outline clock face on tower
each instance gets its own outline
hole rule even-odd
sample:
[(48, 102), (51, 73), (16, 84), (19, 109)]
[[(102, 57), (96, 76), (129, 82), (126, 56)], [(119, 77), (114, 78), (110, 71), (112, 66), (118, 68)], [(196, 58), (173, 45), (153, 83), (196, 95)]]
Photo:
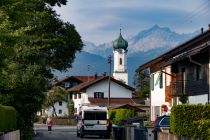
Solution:
[(122, 54), (122, 49), (119, 49), (119, 53)]

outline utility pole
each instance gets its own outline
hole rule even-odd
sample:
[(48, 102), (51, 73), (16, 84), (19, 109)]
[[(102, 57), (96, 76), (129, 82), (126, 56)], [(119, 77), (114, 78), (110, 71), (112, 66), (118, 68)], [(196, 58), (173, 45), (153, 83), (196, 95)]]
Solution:
[(110, 105), (110, 86), (111, 72), (111, 68), (112, 58), (110, 54), (108, 57), (109, 71), (109, 76), (108, 83), (109, 81), (108, 92), (108, 108)]
[(89, 81), (89, 77), (90, 65), (87, 65), (88, 75), (88, 83)]

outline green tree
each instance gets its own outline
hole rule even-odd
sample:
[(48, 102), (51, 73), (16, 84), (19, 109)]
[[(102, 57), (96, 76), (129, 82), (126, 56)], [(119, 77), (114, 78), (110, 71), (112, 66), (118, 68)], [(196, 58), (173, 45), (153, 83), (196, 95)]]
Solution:
[(44, 104), (44, 108), (47, 108), (52, 107), (53, 109), (53, 111), (52, 115), (54, 116), (54, 114), (57, 118), (56, 110), (54, 104), (60, 101), (66, 101), (65, 98), (65, 94), (66, 96), (68, 92), (64, 89), (60, 87), (56, 86), (57, 87), (53, 87), (51, 91), (47, 93), (47, 96), (45, 98), (43, 106)]
[(136, 87), (138, 94), (139, 97), (147, 97), (149, 95), (150, 91), (150, 81), (149, 70), (143, 70), (145, 71), (137, 72), (135, 73), (134, 78), (134, 82), (133, 82)]
[(136, 114), (134, 110), (128, 109), (113, 109), (115, 110), (110, 110), (109, 112), (110, 118), (113, 124), (118, 125), (123, 125), (123, 124), (122, 120), (125, 119), (136, 116)]
[(40, 110), (45, 96), (44, 92), (46, 92), (49, 86), (49, 83), (52, 77), (52, 70), (55, 69), (63, 71), (70, 67), (75, 57), (75, 53), (81, 50), (83, 45), (81, 38), (72, 24), (62, 21), (53, 9), (55, 5), (61, 6), (66, 4), (67, 0), (0, 0), (0, 60), (1, 58), (0, 67), (0, 104), (13, 106), (17, 111), (19, 116), (18, 127), (21, 131), (21, 140), (31, 140), (32, 138), (33, 119), (34, 119), (37, 111)]

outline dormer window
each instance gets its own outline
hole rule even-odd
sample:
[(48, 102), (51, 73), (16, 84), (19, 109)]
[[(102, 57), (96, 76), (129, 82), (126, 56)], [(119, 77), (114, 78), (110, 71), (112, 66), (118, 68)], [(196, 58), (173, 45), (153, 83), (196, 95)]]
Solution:
[(70, 83), (68, 82), (64, 82), (63, 85), (64, 88), (66, 88), (70, 87)]

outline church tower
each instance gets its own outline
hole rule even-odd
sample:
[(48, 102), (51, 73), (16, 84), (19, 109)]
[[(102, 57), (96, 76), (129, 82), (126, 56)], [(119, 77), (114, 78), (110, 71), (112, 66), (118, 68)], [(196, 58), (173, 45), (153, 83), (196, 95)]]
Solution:
[(121, 34), (121, 28), (120, 30), (120, 34), (118, 38), (113, 42), (113, 46), (114, 60), (114, 70), (113, 77), (118, 80), (124, 82), (126, 84), (128, 84), (128, 80), (127, 65), (127, 52), (128, 42), (124, 39), (123, 38)]

